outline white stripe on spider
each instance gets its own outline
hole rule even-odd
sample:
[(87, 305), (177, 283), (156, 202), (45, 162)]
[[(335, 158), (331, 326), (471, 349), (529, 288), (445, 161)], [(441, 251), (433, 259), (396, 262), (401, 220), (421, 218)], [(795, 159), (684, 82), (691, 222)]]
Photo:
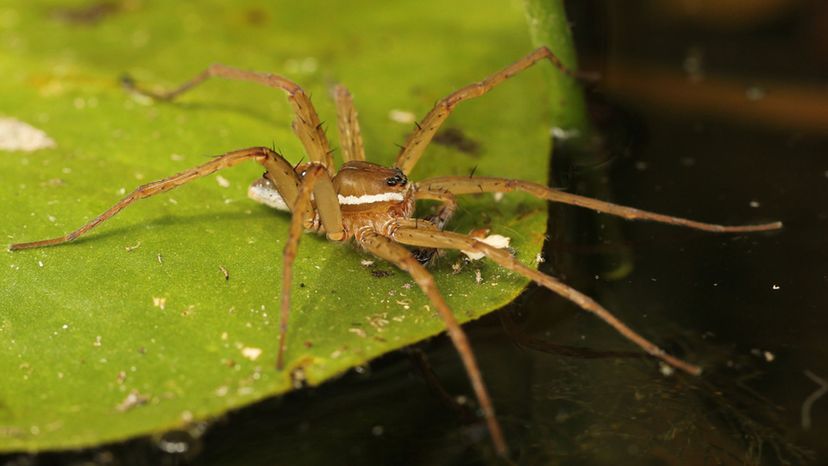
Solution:
[(357, 196), (350, 195), (348, 196), (338, 195), (339, 205), (359, 205), (380, 202), (387, 202), (396, 201), (401, 202), (405, 199), (403, 193), (393, 192), (389, 192), (387, 193)]

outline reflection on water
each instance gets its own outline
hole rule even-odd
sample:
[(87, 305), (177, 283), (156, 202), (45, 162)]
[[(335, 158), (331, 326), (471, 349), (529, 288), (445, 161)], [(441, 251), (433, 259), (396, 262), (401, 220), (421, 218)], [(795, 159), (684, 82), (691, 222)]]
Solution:
[[(553, 396), (575, 389), (575, 396), (565, 396), (582, 425), (554, 433), (572, 442), (559, 448), (560, 458), (585, 464), (641, 463), (648, 464), (823, 464), (827, 458), (823, 440), (828, 432), (828, 408), (804, 404), (820, 387), (805, 374), (828, 375), (824, 335), (828, 257), (824, 245), (828, 185), (824, 160), (828, 131), (828, 94), (825, 90), (826, 64), (813, 34), (827, 34), (815, 27), (814, 13), (828, 21), (828, 8), (781, 8), (778, 17), (755, 18), (755, 23), (717, 21), (658, 10), (647, 16), (614, 3), (602, 29), (581, 30), (585, 61), (600, 64), (605, 80), (593, 107), (597, 123), (604, 128), (605, 163), (558, 160), (557, 180), (583, 193), (605, 192), (616, 202), (715, 222), (736, 223), (782, 219), (787, 226), (782, 232), (754, 235), (718, 236), (653, 225), (631, 224), (581, 213), (565, 213), (578, 228), (559, 235), (561, 271), (572, 275), (579, 286), (671, 350), (707, 368), (701, 379), (678, 377), (658, 380), (651, 368), (617, 360), (599, 364), (578, 359), (569, 374), (560, 372), (560, 362), (538, 359), (539, 374), (559, 373), (543, 390)], [(595, 324), (574, 320), (547, 331), (555, 342), (575, 342), (571, 336), (583, 335), (590, 346), (618, 348)], [(803, 406), (824, 422), (803, 427)], [(633, 270), (619, 280), (607, 281), (613, 270)], [(590, 24), (581, 11), (575, 12), (576, 24)]]

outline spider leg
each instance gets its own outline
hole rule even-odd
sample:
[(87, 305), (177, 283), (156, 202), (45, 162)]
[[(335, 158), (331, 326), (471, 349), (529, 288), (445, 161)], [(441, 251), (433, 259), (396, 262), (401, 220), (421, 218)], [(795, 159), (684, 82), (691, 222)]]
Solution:
[(415, 200), (432, 200), (439, 201), (441, 204), (436, 213), (428, 217), (427, 220), (435, 225), (437, 229), (442, 230), (455, 213), (457, 208), (457, 203), (455, 195), (451, 191), (436, 189), (429, 189), (421, 190), (418, 184), (415, 190)]
[(333, 88), (333, 94), (336, 107), (337, 119), (343, 158), (345, 163), (352, 160), (358, 160), (362, 161), (366, 160), (362, 138), (358, 120), (358, 115), (351, 95), (345, 86), (338, 84)]
[(598, 303), (589, 297), (553, 277), (527, 266), (516, 259), (506, 251), (492, 246), (469, 236), (451, 232), (428, 231), (410, 228), (399, 228), (393, 232), (393, 239), (403, 244), (422, 247), (452, 249), (482, 253), (501, 266), (529, 278), (574, 303), (584, 310), (594, 314), (611, 326), (623, 336), (651, 355), (678, 369), (694, 375), (701, 374), (701, 368), (672, 356), (630, 328)]
[(216, 77), (225, 79), (247, 81), (282, 90), (286, 93), (296, 115), (292, 125), (293, 131), (301, 141), (311, 162), (324, 164), (332, 177), (335, 173), (330, 147), (317, 113), (311, 102), (309, 97), (299, 85), (284, 77), (267, 73), (261, 73), (243, 70), (220, 64), (213, 64), (196, 76), (173, 90), (157, 93), (138, 87), (130, 77), (123, 78), (123, 84), (129, 89), (143, 95), (156, 99), (170, 101), (199, 85), (211, 77)]
[[(439, 201), (441, 204), (436, 213), (434, 213), (424, 219), (433, 224), (438, 230), (442, 230), (448, 222), (453, 216), (457, 208), (457, 202), (455, 197), (452, 193), (445, 191), (419, 191), (415, 190), (415, 200), (432, 200)], [(429, 248), (419, 248), (412, 251), (414, 255), (421, 264), (428, 265), (437, 253), (437, 249)]]
[(376, 256), (392, 263), (401, 269), (409, 273), (421, 289), (428, 297), (445, 323), (448, 334), (458, 352), (465, 367), (475, 393), (479, 402), (497, 453), (504, 457), (507, 452), (507, 446), (499, 424), (495, 416), (494, 409), (467, 337), (439, 291), (432, 275), (414, 257), (406, 248), (396, 243), (391, 239), (372, 233), (368, 233), (359, 238), (360, 244), (367, 250)]
[[(304, 212), (312, 208), (311, 199), (312, 193), (320, 219), (328, 238), (335, 241), (343, 241), (346, 236), (342, 221), (342, 216), (335, 190), (325, 167), (320, 164), (312, 164), (306, 168), (296, 197), (292, 205), (292, 212)], [(288, 241), (285, 246), (283, 254), (283, 268), (278, 352), (276, 366), (281, 370), (284, 366), (284, 353), (286, 345), (286, 336), (289, 317), (292, 282), (292, 270), (303, 229), (311, 227), (314, 219), (301, 215), (294, 214), (291, 219)]]
[(208, 162), (194, 168), (186, 170), (166, 178), (143, 185), (137, 188), (103, 213), (71, 233), (55, 238), (33, 242), (13, 244), (9, 246), (9, 251), (57, 245), (72, 241), (113, 216), (135, 201), (168, 191), (193, 180), (213, 173), (221, 169), (230, 167), (247, 160), (254, 160), (266, 167), (271, 178), (278, 187), (286, 199), (295, 199), (295, 185), (291, 188), (290, 175), (286, 170), (292, 171), (290, 164), (279, 154), (267, 148), (261, 147), (256, 147), (230, 152), (214, 158)]
[(420, 192), (435, 192), (439, 193), (448, 192), (455, 195), (472, 194), (487, 192), (503, 192), (522, 191), (545, 200), (578, 206), (621, 217), (631, 220), (646, 220), (686, 227), (699, 230), (723, 233), (768, 231), (782, 228), (782, 221), (751, 225), (729, 226), (707, 223), (640, 210), (561, 191), (539, 184), (526, 181), (489, 177), (477, 177), (471, 178), (465, 177), (447, 176), (428, 179), (418, 183), (417, 188)]
[(407, 174), (411, 172), (433, 137), (454, 109), (457, 104), (463, 101), (484, 95), (496, 86), (504, 81), (525, 70), (543, 59), (547, 59), (559, 70), (569, 76), (576, 78), (584, 76), (567, 68), (553, 52), (546, 47), (540, 47), (516, 62), (478, 82), (466, 86), (441, 99), (417, 126), (416, 130), (409, 136), (397, 157), (395, 165)]

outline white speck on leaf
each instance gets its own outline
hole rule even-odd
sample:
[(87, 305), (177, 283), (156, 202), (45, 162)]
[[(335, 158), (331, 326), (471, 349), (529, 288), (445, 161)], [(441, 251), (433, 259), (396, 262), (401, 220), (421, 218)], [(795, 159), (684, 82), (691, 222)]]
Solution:
[(403, 300), (396, 300), (396, 304), (397, 304), (401, 305), (405, 310), (411, 309), (410, 308), (411, 301), (407, 299)]
[(316, 58), (312, 57), (305, 57), (301, 58), (293, 58), (289, 59), (284, 62), (284, 67), (289, 74), (312, 74), (316, 72), (318, 68), (318, 62)]
[(252, 361), (257, 360), (262, 353), (262, 349), (258, 348), (248, 347), (244, 347), (246, 348), (242, 348), (241, 352), (244, 357)]
[(137, 406), (145, 404), (149, 399), (148, 397), (139, 393), (138, 390), (132, 390), (122, 402), (116, 406), (116, 409), (121, 412), (127, 411)]
[(56, 147), (56, 143), (45, 132), (19, 120), (12, 118), (4, 117), (0, 119), (0, 150), (31, 152), (42, 149), (52, 148)]
[(558, 127), (551, 127), (550, 133), (555, 139), (564, 140), (575, 138), (581, 135), (579, 129), (566, 129)]
[(416, 115), (410, 111), (406, 111), (397, 109), (392, 109), (389, 113), (389, 119), (395, 122), (403, 124), (410, 124), (416, 122)]
[(220, 187), (227, 188), (230, 186), (230, 181), (220, 175), (216, 175), (216, 180)]
[[(494, 234), (496, 235), (490, 235), (485, 238), (480, 239), (480, 241), (494, 247), (499, 249), (503, 249), (508, 247), (510, 243), (510, 238), (500, 235)], [(482, 259), (486, 255), (484, 253), (476, 251), (467, 251), (463, 250), (461, 252), (473, 260), (477, 260)]]
[(164, 311), (166, 302), (166, 298), (162, 297), (153, 297), (152, 299), (153, 301), (153, 305), (158, 308)]

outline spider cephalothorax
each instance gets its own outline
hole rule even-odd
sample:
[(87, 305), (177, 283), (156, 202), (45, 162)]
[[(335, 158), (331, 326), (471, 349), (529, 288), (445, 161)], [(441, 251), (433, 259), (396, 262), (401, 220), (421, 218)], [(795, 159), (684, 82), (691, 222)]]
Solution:
[[(211, 77), (249, 81), (284, 90), (297, 116), (292, 127), (304, 146), (309, 162), (295, 167), (273, 150), (263, 147), (244, 149), (224, 154), (200, 166), (139, 187), (102, 214), (76, 230), (62, 237), (9, 246), (13, 250), (55, 245), (73, 240), (114, 215), (136, 200), (167, 191), (195, 179), (252, 159), (266, 168), (265, 175), (250, 187), (249, 194), (254, 200), (292, 214), (289, 238), (285, 246), (277, 368), (283, 368), (290, 303), (292, 268), (302, 229), (323, 233), (331, 240), (342, 241), (352, 238), (364, 249), (408, 272), (433, 304), (442, 319), (467, 371), (497, 452), (505, 456), (507, 447), (483, 380), (466, 336), (440, 293), (432, 276), (423, 266), (437, 249), (459, 250), (473, 258), (487, 258), (546, 287), (607, 322), (625, 337), (664, 363), (693, 374), (700, 374), (700, 368), (671, 356), (624, 324), (592, 299), (552, 277), (519, 262), (504, 247), (505, 243), (498, 234), (486, 238), (443, 231), (456, 209), (456, 196), (475, 193), (522, 191), (543, 199), (580, 206), (630, 219), (644, 219), (716, 232), (746, 232), (779, 229), (781, 222), (744, 226), (722, 226), (642, 211), (568, 193), (531, 182), (493, 177), (437, 177), (413, 183), (406, 178), (439, 128), (457, 104), (484, 94), (500, 83), (545, 58), (567, 75), (574, 76), (551, 51), (543, 47), (483, 80), (460, 89), (438, 102), (411, 134), (397, 157), (394, 167), (389, 168), (366, 162), (356, 112), (349, 93), (341, 85), (335, 88), (338, 124), (344, 164), (336, 171), (320, 120), (307, 94), (295, 83), (281, 76), (244, 71), (216, 64), (175, 90), (161, 95), (136, 89), (131, 80), (124, 82), (133, 90), (158, 99), (171, 99)], [(439, 201), (440, 205), (436, 213), (425, 219), (412, 218), (417, 200)]]
[(348, 237), (354, 235), (359, 242), (363, 235), (372, 232), (379, 232), (384, 235), (390, 235), (398, 220), (411, 218), (414, 212), (415, 202), (412, 186), (400, 169), (385, 167), (365, 161), (352, 160), (344, 163), (333, 179), (339, 205), (343, 213), (344, 228)]
[[(397, 220), (412, 218), (415, 204), (413, 188), (405, 174), (398, 168), (389, 168), (365, 161), (353, 160), (344, 164), (331, 181), (342, 214), (343, 230), (342, 241), (369, 231), (380, 231), (387, 235)], [(253, 182), (248, 190), (248, 195), (251, 199), (279, 210), (286, 211), (290, 210), (277, 186), (271, 179), (270, 173), (266, 172), (263, 177)], [(304, 225), (306, 230), (326, 232), (318, 211), (314, 209), (311, 219)], [(301, 181), (307, 174), (308, 163), (295, 168), (297, 179)]]
[(352, 160), (344, 163), (332, 181), (337, 194), (338, 201), (343, 213), (368, 215), (374, 214), (378, 217), (387, 216), (407, 218), (411, 216), (414, 201), (412, 187), (407, 178), (399, 169), (385, 167), (365, 161)]

